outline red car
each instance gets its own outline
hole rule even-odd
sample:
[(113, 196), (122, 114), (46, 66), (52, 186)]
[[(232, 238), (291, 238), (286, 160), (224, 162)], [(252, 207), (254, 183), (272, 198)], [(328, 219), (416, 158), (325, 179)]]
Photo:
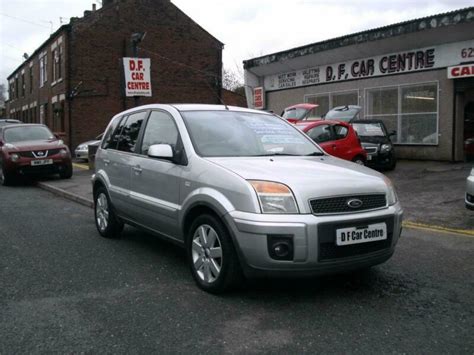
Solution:
[(307, 119), (308, 115), (310, 114), (311, 110), (319, 106), (320, 105), (307, 103), (301, 103), (303, 104), (298, 104), (285, 108), (284, 112), (282, 113), (282, 117), (286, 119), (288, 122), (293, 123)]
[(61, 178), (66, 179), (71, 177), (73, 172), (72, 167), (71, 155), (68, 147), (45, 126), (38, 124), (15, 124), (6, 126), (0, 128), (0, 180), (3, 185), (10, 185), (18, 175), (40, 175), (59, 174)]
[(347, 123), (339, 121), (323, 120), (321, 121), (302, 121), (296, 123), (296, 126), (304, 132), (323, 148), (328, 153), (339, 158), (351, 161), (364, 166), (367, 159), (367, 153), (362, 146), (359, 138), (352, 126)]

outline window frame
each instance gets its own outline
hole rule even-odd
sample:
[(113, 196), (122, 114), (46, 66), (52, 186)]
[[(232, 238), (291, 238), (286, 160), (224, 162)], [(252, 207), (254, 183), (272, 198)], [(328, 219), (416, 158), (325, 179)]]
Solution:
[(144, 125), (147, 121), (151, 111), (150, 109), (143, 109), (141, 110), (140, 110), (129, 112), (126, 115), (122, 116), (122, 119), (118, 124), (116, 128), (117, 129), (123, 121), (124, 123), (121, 130), (119, 135), (119, 139), (122, 137), (123, 133), (123, 129), (127, 122), (130, 116), (141, 113), (145, 112), (146, 114), (143, 120), (144, 121), (141, 126), (140, 129), (137, 139), (135, 143), (135, 147), (133, 152), (129, 152), (118, 149), (118, 144), (119, 142), (117, 140), (117, 145), (113, 148), (109, 148), (107, 149), (112, 149), (120, 153), (132, 155), (141, 155), (136, 152), (136, 148), (141, 145), (141, 140), (143, 135), (144, 129)]
[[(139, 142), (137, 139), (137, 146), (139, 146), (139, 152), (135, 153), (145, 158), (155, 160), (186, 166), (188, 162), (186, 151), (181, 137), (181, 133), (175, 119), (171, 113), (165, 110), (161, 109), (151, 109), (144, 123), (142, 131), (139, 138)], [(153, 112), (160, 112), (166, 114), (171, 120), (175, 127), (178, 134), (177, 139), (176, 145), (173, 149), (173, 155), (175, 155), (179, 158), (179, 162), (168, 160), (170, 159), (162, 159), (151, 157), (143, 153), (143, 142), (147, 126)]]
[(360, 94), (360, 90), (358, 87), (357, 89), (353, 89), (338, 91), (330, 91), (318, 93), (309, 94), (305, 94), (303, 99), (305, 104), (306, 103), (313, 103), (308, 101), (309, 98), (324, 96), (328, 96), (329, 97), (328, 104), (328, 111), (322, 114), (321, 118), (322, 117), (329, 111), (335, 107), (333, 103), (333, 95), (336, 94), (342, 94), (355, 93), (357, 97), (357, 103), (354, 105), (360, 106), (360, 100), (361, 102)]
[[(439, 127), (440, 91), (439, 79), (434, 81), (430, 81), (413, 83), (407, 83), (395, 85), (390, 85), (373, 87), (369, 87), (364, 89), (365, 106), (364, 111), (364, 119), (370, 119), (376, 117), (383, 117), (396, 116), (397, 122), (396, 126), (397, 128), (397, 142), (393, 141), (393, 144), (399, 146), (439, 146)], [(434, 132), (436, 135), (436, 143), (407, 143), (399, 142), (398, 138), (402, 130), (402, 116), (426, 115), (429, 114), (436, 114), (436, 131)], [(437, 112), (410, 113), (401, 113), (402, 103), (402, 88), (420, 86), (434, 84), (436, 85), (436, 97), (437, 101), (436, 106)], [(391, 88), (397, 88), (398, 92), (397, 114), (384, 114), (368, 115), (368, 109), (369, 91), (379, 89), (388, 89)]]

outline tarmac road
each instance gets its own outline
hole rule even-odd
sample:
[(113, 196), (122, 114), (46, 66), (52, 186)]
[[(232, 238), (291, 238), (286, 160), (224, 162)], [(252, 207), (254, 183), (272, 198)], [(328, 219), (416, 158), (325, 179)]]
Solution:
[(0, 187), (0, 354), (57, 352), (128, 353), (316, 353), (474, 353), (474, 347), (474, 238), (415, 230), (405, 230), (395, 255), (390, 261), (365, 273), (301, 280), (265, 280), (251, 283), (241, 290), (224, 296), (209, 295), (196, 288), (184, 261), (184, 251), (133, 228), (126, 228), (122, 240), (107, 240), (99, 237), (93, 222), (92, 210), (31, 186), (17, 186), (9, 188)]

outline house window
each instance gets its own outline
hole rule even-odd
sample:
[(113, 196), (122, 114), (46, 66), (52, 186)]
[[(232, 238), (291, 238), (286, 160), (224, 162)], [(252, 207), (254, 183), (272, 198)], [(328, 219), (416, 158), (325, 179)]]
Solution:
[(39, 59), (40, 65), (40, 87), (43, 87), (45, 83), (46, 81), (47, 83), (47, 56), (45, 52)]
[(18, 78), (15, 78), (15, 98), (19, 98), (19, 83)]
[(366, 97), (367, 103), (367, 109), (366, 118), (373, 118), (383, 120), (389, 131), (396, 130), (398, 134), (395, 141), (400, 144), (412, 144), (433, 145), (438, 144), (438, 83), (409, 85), (396, 87), (368, 89)]
[(62, 46), (58, 46), (54, 51), (53, 49), (53, 82), (55, 82), (60, 79), (62, 78)]
[(26, 75), (22, 74), (21, 79), (22, 83), (21, 90), (21, 96), (23, 97), (25, 96), (26, 88), (25, 76)]
[(59, 102), (61, 103), (55, 103), (53, 106), (53, 131), (56, 132), (64, 132), (64, 101)]
[(29, 72), (29, 93), (31, 94), (33, 91), (33, 69), (34, 68), (30, 67)]

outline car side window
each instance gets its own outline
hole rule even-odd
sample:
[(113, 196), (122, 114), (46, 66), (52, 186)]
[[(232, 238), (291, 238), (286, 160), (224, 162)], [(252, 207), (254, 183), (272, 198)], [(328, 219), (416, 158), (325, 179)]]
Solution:
[(314, 127), (307, 132), (306, 132), (309, 137), (313, 139), (316, 143), (323, 143), (329, 141), (333, 139), (332, 137), (331, 130), (329, 125), (320, 125), (315, 127)]
[(116, 148), (121, 129), (124, 126), (120, 126), (120, 130), (119, 131), (117, 126), (118, 126), (121, 121), (126, 121), (123, 119), (123, 115), (122, 117), (118, 117), (116, 119), (115, 118), (105, 134), (105, 136), (103, 140), (101, 148), (103, 149)]
[(335, 125), (334, 128), (335, 135), (335, 139), (342, 139), (346, 137), (348, 133), (348, 128), (344, 126), (340, 125)]
[(142, 124), (146, 117), (148, 113), (147, 111), (140, 112), (129, 115), (121, 131), (120, 137), (118, 141), (117, 149), (124, 152), (128, 152), (132, 153), (135, 152), (135, 146), (139, 136), (140, 131)]
[(174, 122), (172, 117), (168, 114), (164, 112), (160, 111), (152, 111), (148, 120), (147, 125), (145, 129), (141, 151), (142, 154), (147, 155), (149, 149), (151, 145), (158, 144), (169, 144), (175, 149), (178, 143), (179, 135), (178, 130)]

